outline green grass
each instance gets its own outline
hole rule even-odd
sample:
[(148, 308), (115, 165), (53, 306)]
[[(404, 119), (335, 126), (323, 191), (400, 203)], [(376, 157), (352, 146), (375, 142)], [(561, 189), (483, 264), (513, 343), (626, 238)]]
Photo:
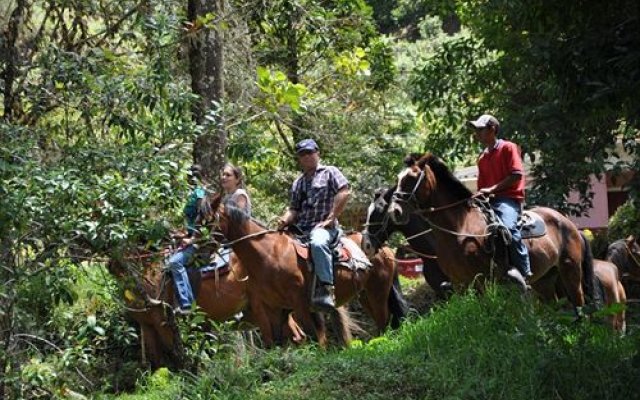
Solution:
[(372, 340), (365, 344), (357, 341), (350, 349), (322, 351), (311, 345), (296, 349), (255, 350), (240, 358), (235, 354), (220, 357), (207, 365), (194, 377), (184, 373), (168, 376), (166, 383), (171, 389), (158, 390), (157, 385), (144, 383), (139, 388), (139, 397), (121, 395), (120, 399), (154, 398), (225, 399), (468, 399), (640, 399), (638, 356), (638, 335), (634, 333), (624, 337), (613, 334), (608, 326), (590, 322), (574, 322), (566, 316), (566, 312), (539, 306), (502, 289), (490, 288), (484, 296), (469, 294), (454, 297), (445, 305), (437, 307), (429, 316), (406, 322), (400, 330)]

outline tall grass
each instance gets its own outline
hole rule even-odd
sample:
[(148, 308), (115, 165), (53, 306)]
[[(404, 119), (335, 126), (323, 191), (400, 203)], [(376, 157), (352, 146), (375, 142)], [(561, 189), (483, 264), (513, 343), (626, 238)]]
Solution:
[[(566, 316), (566, 311), (545, 307), (500, 288), (490, 287), (482, 297), (471, 293), (455, 296), (445, 305), (436, 308), (428, 315), (406, 323), (400, 330), (362, 344), (357, 341), (351, 349), (323, 351), (311, 346), (298, 349), (253, 350), (241, 358), (237, 356), (213, 360), (195, 377), (180, 375), (173, 378), (180, 381), (180, 398), (198, 399), (439, 399), (640, 399), (637, 332), (624, 337), (614, 334), (608, 326), (592, 322), (575, 322)], [(173, 392), (167, 398), (176, 398)]]

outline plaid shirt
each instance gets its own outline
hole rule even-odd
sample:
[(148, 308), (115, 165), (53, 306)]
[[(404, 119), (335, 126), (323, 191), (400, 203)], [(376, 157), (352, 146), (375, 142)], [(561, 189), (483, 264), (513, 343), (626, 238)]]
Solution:
[(317, 224), (325, 220), (332, 209), (336, 194), (342, 189), (348, 186), (348, 182), (339, 169), (333, 166), (327, 166), (319, 165), (313, 175), (309, 177), (303, 174), (294, 181), (291, 188), (291, 197), (290, 208), (297, 212), (297, 224), (304, 232), (308, 232)]

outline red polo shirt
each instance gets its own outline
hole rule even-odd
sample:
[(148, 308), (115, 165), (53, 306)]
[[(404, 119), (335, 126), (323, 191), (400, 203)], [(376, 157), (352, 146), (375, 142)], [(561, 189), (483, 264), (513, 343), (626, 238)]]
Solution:
[(525, 184), (523, 164), (519, 148), (515, 143), (505, 140), (499, 138), (493, 148), (484, 150), (480, 155), (477, 162), (478, 168), (478, 175), (477, 184), (478, 190), (496, 185), (508, 176), (514, 174), (519, 174), (523, 176), (517, 183), (510, 188), (501, 192), (494, 194), (498, 197), (503, 197), (512, 198), (521, 202), (524, 200), (524, 192)]

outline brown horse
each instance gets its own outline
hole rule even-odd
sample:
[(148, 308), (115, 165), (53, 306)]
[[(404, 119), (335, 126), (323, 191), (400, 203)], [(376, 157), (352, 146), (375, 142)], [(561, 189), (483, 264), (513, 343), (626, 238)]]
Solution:
[[(168, 275), (164, 273), (162, 256), (153, 257), (149, 252), (134, 254), (130, 253), (123, 257), (112, 258), (108, 264), (108, 270), (124, 285), (124, 298), (129, 315), (140, 324), (143, 352), (153, 369), (165, 366), (176, 368), (183, 367), (184, 353), (173, 312), (174, 286)], [(196, 304), (212, 321), (223, 322), (231, 319), (240, 312), (244, 313), (243, 322), (247, 322), (246, 329), (255, 326), (253, 314), (247, 307), (248, 301), (246, 272), (236, 256), (232, 253), (228, 269), (204, 274), (194, 273), (193, 286), (196, 297)], [(305, 334), (289, 314), (284, 327), (274, 326), (274, 330), (282, 332), (282, 336), (290, 339), (294, 342), (303, 341)], [(162, 300), (162, 305), (152, 305), (146, 300), (150, 298)], [(283, 321), (281, 316), (269, 315), (268, 322)], [(344, 310), (340, 310), (340, 317), (343, 317)]]
[[(436, 240), (435, 245), (440, 267), (455, 285), (468, 285), (478, 278), (485, 279), (492, 276), (501, 277), (507, 267), (507, 261), (495, 252), (500, 253), (500, 246), (492, 230), (496, 225), (487, 223), (487, 203), (473, 194), (453, 175), (442, 161), (429, 153), (400, 174), (397, 188), (389, 208), (390, 217), (397, 223), (405, 223), (411, 213), (417, 213), (430, 223)], [(555, 278), (547, 279), (548, 272), (556, 267), (562, 284), (577, 313), (585, 303), (585, 291), (590, 298), (593, 294), (593, 270), (588, 243), (583, 241), (577, 228), (569, 219), (553, 209), (542, 207), (537, 207), (531, 210), (543, 220), (546, 233), (524, 240), (528, 248), (533, 276), (530, 283), (545, 299), (555, 298)], [(496, 266), (498, 270), (494, 271), (492, 266)]]
[[(249, 278), (247, 282), (250, 301), (250, 307), (253, 312), (265, 343), (269, 344), (273, 342), (273, 331), (266, 315), (280, 312), (280, 310), (292, 310), (306, 332), (314, 332), (320, 345), (327, 346), (326, 330), (321, 313), (311, 311), (310, 300), (310, 284), (313, 280), (304, 260), (301, 261), (297, 248), (298, 241), (286, 233), (268, 229), (250, 218), (232, 203), (221, 204), (221, 196), (217, 194), (209, 194), (203, 203), (203, 214), (216, 221), (222, 234), (230, 241), (230, 245), (246, 268)], [(374, 320), (379, 331), (384, 330), (389, 322), (390, 310), (394, 313), (394, 320), (403, 317), (400, 296), (393, 286), (395, 267), (391, 250), (386, 248), (375, 256), (372, 267), (364, 269), (335, 268), (335, 281), (337, 305), (342, 305), (358, 295), (364, 308)], [(349, 236), (359, 245), (361, 237), (360, 233)], [(346, 344), (350, 339), (344, 331), (343, 339)]]
[[(598, 281), (603, 291), (605, 304), (610, 308), (615, 304), (625, 305), (626, 301), (626, 293), (619, 276), (618, 268), (611, 262), (602, 260), (594, 259), (594, 271)], [(610, 319), (612, 324), (613, 329), (619, 332), (624, 332), (626, 328), (625, 315), (625, 310), (623, 306), (619, 311), (614, 312)]]

